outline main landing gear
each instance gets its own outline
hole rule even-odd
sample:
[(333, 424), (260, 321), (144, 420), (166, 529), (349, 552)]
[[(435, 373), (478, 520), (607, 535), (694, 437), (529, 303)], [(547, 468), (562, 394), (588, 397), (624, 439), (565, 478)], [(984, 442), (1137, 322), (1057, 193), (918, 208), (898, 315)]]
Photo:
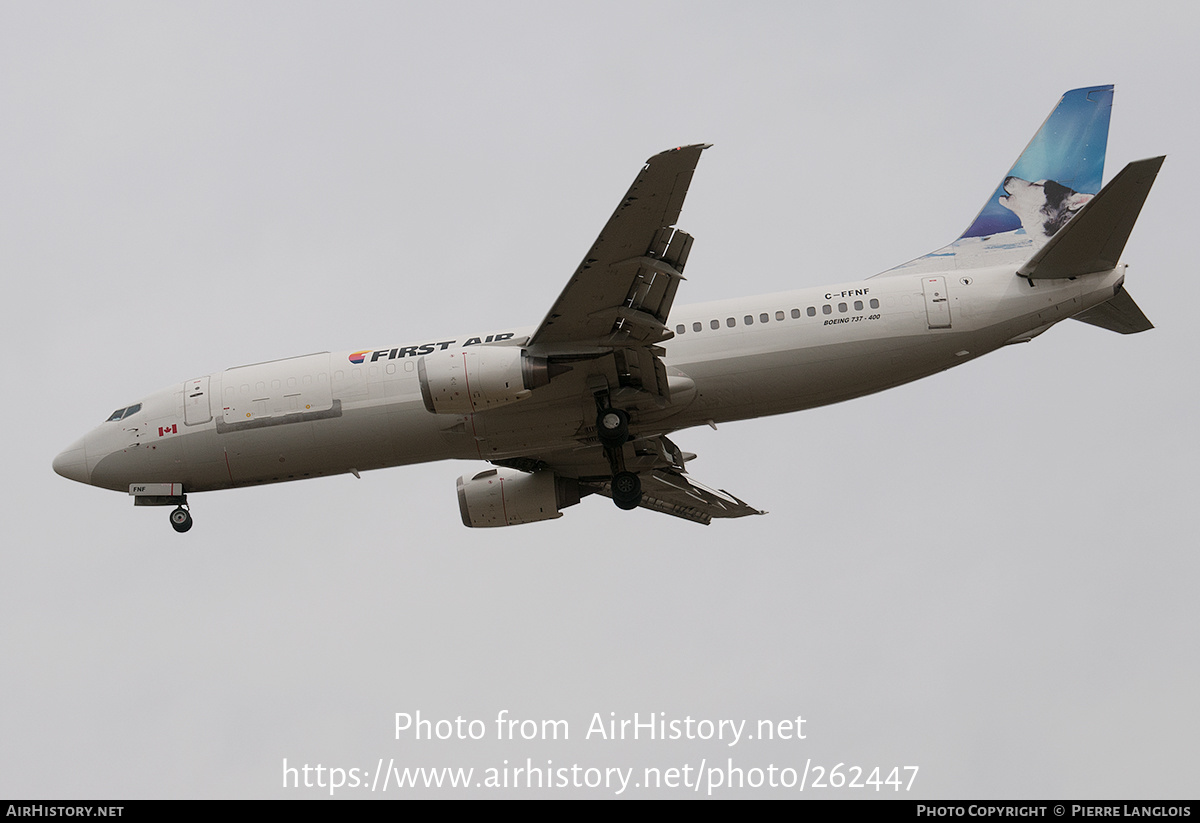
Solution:
[(631, 510), (638, 507), (642, 498), (640, 477), (636, 473), (625, 470), (623, 446), (629, 440), (629, 415), (624, 410), (610, 407), (607, 394), (597, 394), (597, 434), (609, 462), (612, 473), (611, 490), (613, 500), (618, 509)]
[(605, 408), (601, 407), (598, 412), (597, 425), (598, 437), (602, 445), (608, 448), (620, 448), (628, 440), (629, 432), (628, 426), (629, 420), (628, 414), (623, 409)]
[(170, 521), (172, 526), (176, 532), (183, 533), (188, 531), (192, 527), (193, 521), (189, 511), (180, 505), (170, 513)]
[(642, 494), (640, 478), (636, 473), (625, 471), (614, 474), (611, 485), (613, 501), (618, 508), (625, 510), (631, 510), (637, 508), (641, 501)]

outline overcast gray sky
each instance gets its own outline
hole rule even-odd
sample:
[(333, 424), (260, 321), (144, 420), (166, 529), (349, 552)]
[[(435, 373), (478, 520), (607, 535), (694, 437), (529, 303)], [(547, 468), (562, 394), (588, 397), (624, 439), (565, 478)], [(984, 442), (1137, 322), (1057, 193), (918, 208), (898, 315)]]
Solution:
[[(965, 4), (461, 3), (5, 3), (0, 6), (0, 259), (9, 310), (0, 330), (8, 357), (4, 541), (0, 591), (0, 797), (300, 797), (329, 791), (283, 789), (283, 764), (350, 768), (532, 765), (595, 768), (766, 768), (919, 766), (909, 797), (1196, 797), (1200, 678), (1196, 556), (1198, 291), (1193, 239), (1200, 131), (1194, 96), (1198, 10), (1178, 3)], [(553, 523), (470, 531), (459, 523), (454, 478), (482, 465), (442, 463), (194, 497), (194, 530), (178, 537), (161, 509), (134, 509), (127, 496), (72, 484), (50, 472), (52, 456), (112, 411), (158, 388), (238, 364), (316, 351), (357, 349), (539, 321), (647, 156), (677, 144), (708, 142), (679, 224), (697, 238), (680, 304), (862, 278), (945, 244), (965, 227), (1065, 89), (1112, 82), (1116, 87), (1106, 179), (1134, 158), (1170, 155), (1126, 250), (1129, 289), (1158, 329), (1129, 338), (1068, 321), (1037, 340), (900, 389), (809, 413), (678, 433), (696, 476), (772, 513), (704, 527), (591, 497)], [(805, 718), (803, 741), (585, 740), (593, 716), (747, 721)], [(395, 739), (394, 714), (420, 712), (423, 718), (486, 721), (481, 741)], [(515, 719), (566, 719), (570, 740), (498, 741), (493, 720), (502, 709)], [(877, 796), (874, 790), (765, 789), (715, 792), (719, 796)], [(613, 796), (605, 787), (502, 794)], [(690, 791), (630, 789), (626, 795), (685, 796)]]

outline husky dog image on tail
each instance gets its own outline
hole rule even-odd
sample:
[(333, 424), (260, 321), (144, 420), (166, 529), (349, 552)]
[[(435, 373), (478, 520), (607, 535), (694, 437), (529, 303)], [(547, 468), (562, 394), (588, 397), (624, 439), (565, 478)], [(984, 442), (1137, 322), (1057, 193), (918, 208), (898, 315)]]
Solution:
[(999, 198), (998, 202), (1018, 216), (1025, 231), (1033, 236), (1051, 237), (1069, 221), (1094, 195), (1078, 192), (1053, 180), (1039, 180), (1034, 183), (1011, 176), (1004, 179), (1003, 188), (1007, 195)]
[(1018, 266), (1049, 241), (1091, 201), (1101, 189), (1113, 95), (1112, 84), (1071, 90), (1063, 96), (964, 232), (951, 244), (890, 270), (908, 272), (941, 271), (1012, 262)]

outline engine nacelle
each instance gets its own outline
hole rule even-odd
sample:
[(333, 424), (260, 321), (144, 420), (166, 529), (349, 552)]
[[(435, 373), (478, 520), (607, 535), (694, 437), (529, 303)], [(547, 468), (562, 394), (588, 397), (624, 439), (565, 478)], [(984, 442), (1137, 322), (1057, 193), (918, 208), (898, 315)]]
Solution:
[(463, 523), (469, 527), (491, 527), (522, 524), (561, 517), (561, 509), (580, 502), (580, 491), (578, 481), (559, 477), (547, 470), (530, 473), (501, 468), (482, 472), (468, 479), (465, 475), (457, 480), (457, 491)]
[(529, 357), (520, 348), (508, 346), (479, 346), (453, 351), (439, 352), (421, 357), (418, 361), (418, 374), (424, 404), (430, 412), (441, 414), (463, 414), (481, 411), (512, 403), (530, 396), (532, 389), (545, 385), (549, 382), (551, 374), (546, 358)]

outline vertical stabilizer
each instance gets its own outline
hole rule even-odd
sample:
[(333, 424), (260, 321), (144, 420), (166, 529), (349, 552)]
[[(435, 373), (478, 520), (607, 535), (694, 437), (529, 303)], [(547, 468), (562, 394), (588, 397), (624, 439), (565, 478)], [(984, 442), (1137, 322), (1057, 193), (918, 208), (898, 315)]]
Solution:
[(1087, 204), (1101, 190), (1114, 86), (1106, 85), (1069, 90), (1060, 100), (966, 230), (954, 243), (883, 273), (887, 275), (936, 272), (1012, 262), (1019, 266), (1036, 252)]
[[(1090, 198), (1082, 195), (1094, 195), (1101, 189), (1113, 95), (1113, 85), (1074, 89), (1064, 95), (965, 232), (963, 238), (998, 234), (1024, 227), (1028, 232), (1053, 226), (1055, 231)], [(1040, 192), (1027, 190), (1022, 183), (1041, 188), (1044, 200), (1035, 202), (1034, 196)], [(1052, 212), (1056, 203), (1061, 203), (1061, 212)]]

